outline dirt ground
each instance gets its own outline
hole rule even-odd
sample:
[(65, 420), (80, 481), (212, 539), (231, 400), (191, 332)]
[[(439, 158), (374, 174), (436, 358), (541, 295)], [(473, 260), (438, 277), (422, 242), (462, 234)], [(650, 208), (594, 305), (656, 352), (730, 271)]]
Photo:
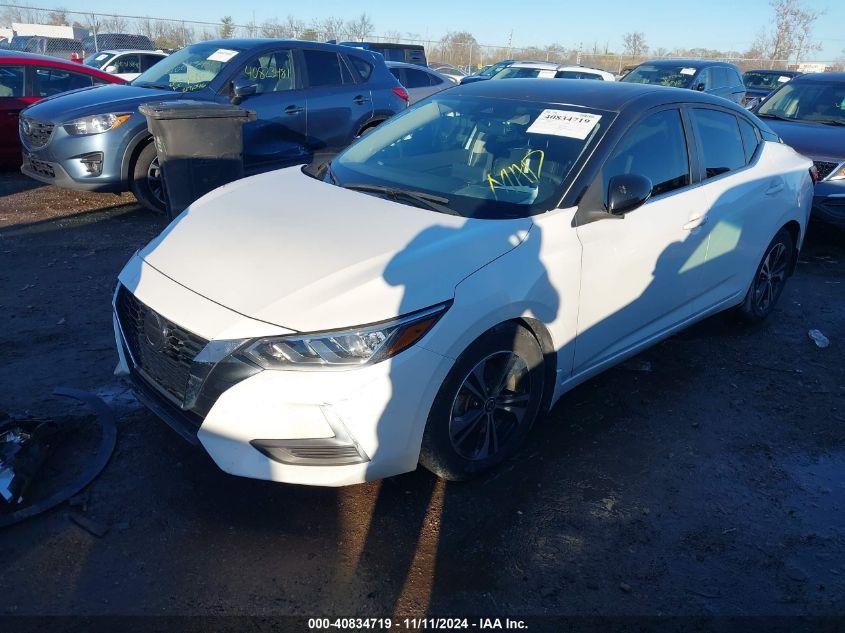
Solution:
[[(758, 328), (741, 325), (729, 315), (717, 316), (586, 383), (563, 398), (518, 456), (483, 479), (460, 485), (444, 484), (422, 470), (380, 482), (340, 489), (319, 489), (266, 483), (229, 476), (134, 402), (112, 373), (115, 363), (109, 302), (116, 275), (130, 255), (164, 227), (164, 220), (140, 209), (131, 198), (60, 191), (0, 173), (0, 409), (16, 414), (83, 415), (82, 409), (50, 395), (55, 386), (75, 387), (100, 393), (118, 413), (118, 448), (81, 508), (65, 506), (0, 532), (0, 614), (147, 614), (389, 616), (396, 614), (575, 615), (844, 615), (845, 602), (845, 234), (813, 226), (798, 268), (773, 316)], [(79, 512), (109, 530), (99, 539), (68, 518)], [(830, 337), (830, 347), (820, 350), (807, 337), (813, 327)]]

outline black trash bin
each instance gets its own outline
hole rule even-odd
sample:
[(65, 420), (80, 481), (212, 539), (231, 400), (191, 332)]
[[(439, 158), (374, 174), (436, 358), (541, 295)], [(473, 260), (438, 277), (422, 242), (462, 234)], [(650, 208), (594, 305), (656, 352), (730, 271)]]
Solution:
[(256, 113), (235, 105), (193, 100), (175, 100), (139, 105), (139, 111), (146, 117), (149, 130), (153, 135), (166, 195), (167, 209), (172, 219), (201, 196), (218, 187), (243, 177), (243, 123), (256, 119)]

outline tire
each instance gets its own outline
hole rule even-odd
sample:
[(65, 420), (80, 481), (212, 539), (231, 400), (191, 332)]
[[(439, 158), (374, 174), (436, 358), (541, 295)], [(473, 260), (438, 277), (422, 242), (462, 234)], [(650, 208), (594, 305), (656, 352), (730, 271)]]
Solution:
[(759, 322), (769, 316), (773, 310), (783, 291), (795, 248), (792, 237), (786, 229), (781, 229), (775, 236), (767, 248), (756, 271), (743, 303), (739, 305), (738, 312), (742, 318), (752, 323)]
[(452, 481), (466, 480), (492, 468), (512, 455), (518, 450), (540, 413), (545, 389), (544, 357), (538, 341), (530, 331), (515, 323), (506, 323), (489, 331), (468, 347), (460, 356), (442, 384), (430, 412), (422, 442), (420, 464), (441, 478)]
[(365, 136), (374, 130), (382, 121), (377, 121), (379, 122), (370, 123), (359, 132), (355, 140), (359, 139)]
[(158, 214), (166, 214), (166, 208), (164, 188), (158, 167), (158, 161), (154, 142), (149, 142), (139, 153), (132, 168), (131, 190), (139, 202), (146, 208)]

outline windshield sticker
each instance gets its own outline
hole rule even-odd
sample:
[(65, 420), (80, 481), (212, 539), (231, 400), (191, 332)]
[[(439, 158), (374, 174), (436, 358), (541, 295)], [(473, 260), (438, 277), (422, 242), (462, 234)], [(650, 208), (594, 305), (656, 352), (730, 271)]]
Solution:
[(554, 70), (550, 70), (546, 69), (548, 70), (540, 70), (538, 76), (538, 78), (554, 78), (556, 71)]
[(788, 76), (779, 76), (778, 78), (778, 82), (781, 83), (785, 83), (789, 81), (790, 81), (791, 78)]
[(96, 61), (100, 61), (105, 59), (109, 57), (109, 54), (105, 53), (98, 54), (95, 58)]
[(601, 115), (571, 111), (551, 109), (545, 109), (527, 129), (526, 133), (542, 134), (573, 138), (584, 140), (601, 118)]
[(685, 67), (680, 70), (680, 74), (687, 75), (695, 75), (697, 69), (693, 68)]
[(227, 49), (220, 48), (206, 58), (210, 61), (216, 61), (226, 63), (238, 54), (238, 51)]
[(535, 185), (539, 181), (544, 161), (544, 151), (539, 150), (528, 150), (521, 160), (499, 170), (495, 178), (489, 174), (484, 178), (494, 195), (497, 187), (523, 187)]

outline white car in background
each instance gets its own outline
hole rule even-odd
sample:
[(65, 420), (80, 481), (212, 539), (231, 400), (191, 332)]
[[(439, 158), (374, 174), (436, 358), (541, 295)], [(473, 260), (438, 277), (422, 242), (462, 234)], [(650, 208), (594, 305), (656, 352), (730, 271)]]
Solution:
[(311, 176), (297, 166), (244, 179), (214, 190), (189, 207), (125, 265), (114, 294), (114, 326), (119, 355), (118, 374), (130, 375), (137, 397), (188, 440), (202, 445), (221, 469), (235, 475), (290, 483), (337, 486), (362, 482), (413, 470), (420, 463), (445, 479), (465, 479), (489, 469), (514, 454), (537, 419), (572, 387), (705, 317), (734, 306), (749, 320), (762, 320), (773, 311), (801, 248), (813, 193), (811, 162), (780, 141), (764, 123), (738, 105), (696, 91), (623, 83), (528, 80), (479, 82), (435, 94), (377, 127)]
[(84, 64), (117, 76), (127, 81), (131, 81), (167, 56), (167, 53), (160, 51), (136, 50), (103, 50), (90, 55), (84, 60)]
[(387, 61), (386, 64), (389, 70), (406, 90), (409, 96), (409, 103), (413, 104), (430, 95), (454, 86), (454, 80), (431, 69), (415, 64), (400, 62)]
[(460, 83), (461, 79), (466, 76), (466, 73), (460, 69), (449, 64), (441, 63), (429, 64), (429, 67), (442, 75), (446, 76), (455, 83)]
[(551, 62), (532, 62), (517, 62), (499, 71), (492, 79), (535, 78), (552, 79), (556, 78), (573, 79), (582, 79), (612, 81), (616, 80), (613, 74), (603, 70), (580, 66), (558, 64)]

